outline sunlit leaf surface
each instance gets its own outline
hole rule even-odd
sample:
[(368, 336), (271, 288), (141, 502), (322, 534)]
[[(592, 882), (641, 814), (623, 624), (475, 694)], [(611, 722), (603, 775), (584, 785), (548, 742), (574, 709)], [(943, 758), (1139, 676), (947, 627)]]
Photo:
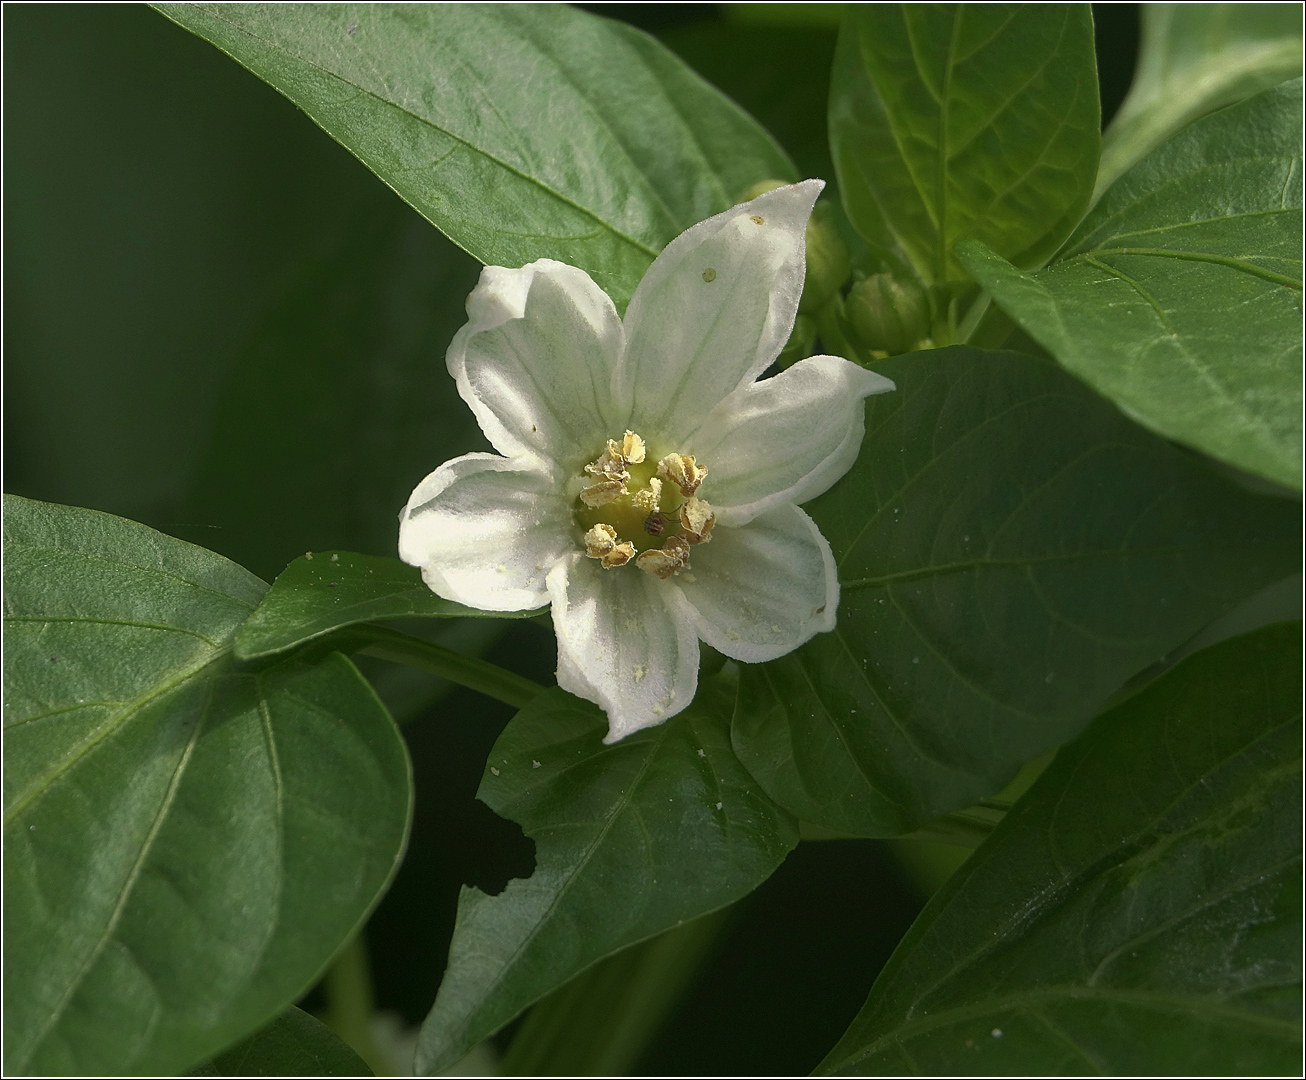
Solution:
[(485, 263), (515, 267), (544, 256), (584, 268), (623, 307), (648, 265), (665, 244), (689, 226), (733, 205), (751, 185), (766, 178), (797, 179), (784, 153), (754, 121), (647, 34), (562, 5), (321, 5), (160, 4), (158, 10), (216, 45), (287, 95), (450, 238)]
[(1280, 484), (1302, 486), (1302, 81), (1296, 80), (1199, 121), (1143, 159), (1108, 191), (1046, 270), (1024, 274), (976, 243), (961, 244), (957, 253), (1003, 309), (1068, 369), (1152, 430)]
[(183, 1071), (265, 1024), (307, 989), (379, 897), (402, 854), (412, 805), (408, 758), (393, 721), (348, 660), (336, 653), (317, 666), (242, 667), (230, 659), (233, 634), (267, 589), (259, 579), (215, 554), (106, 514), (6, 497), (4, 727), (5, 1065), (11, 1073), (118, 1075)]
[(959, 238), (980, 239), (1022, 267), (1041, 264), (1070, 232), (1088, 204), (1098, 164), (1100, 114), (1091, 17), (1088, 4), (849, 4), (836, 55), (830, 104), (831, 146), (845, 208), (858, 231), (884, 257), (907, 265), (926, 283), (961, 281), (968, 276), (951, 252)]

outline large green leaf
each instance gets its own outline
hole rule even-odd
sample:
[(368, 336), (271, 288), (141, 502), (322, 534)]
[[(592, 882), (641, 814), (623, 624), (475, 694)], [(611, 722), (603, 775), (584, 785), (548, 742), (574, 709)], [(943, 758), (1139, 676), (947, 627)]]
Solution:
[(1300, 561), (1299, 505), (1252, 494), (1132, 423), (1053, 364), (1013, 354), (957, 347), (893, 359), (876, 365), (899, 389), (868, 401), (867, 432), (859, 460), (847, 477), (807, 508), (834, 549), (842, 588), (837, 627), (782, 659), (745, 669), (732, 737), (738, 756), (774, 798), (803, 819), (861, 835), (894, 835), (998, 791), (1020, 764), (1072, 737), (1131, 676), (1160, 659), (1238, 600), (1295, 571)]
[(536, 869), (530, 878), (512, 880), (498, 897), (467, 887), (461, 894), (448, 967), (434, 1007), (423, 1026), (417, 1052), (417, 1071), (430, 1074), (444, 1069), (527, 1007), (603, 957), (745, 896), (770, 875), (797, 841), (796, 821), (772, 803), (734, 757), (727, 727), (734, 686), (705, 683), (691, 707), (665, 724), (605, 746), (606, 719), (598, 708), (553, 688), (515, 716), (491, 751), (478, 796), (499, 814), (518, 822), (536, 842)]
[(398, 561), (347, 552), (312, 552), (293, 560), (273, 584), (258, 607), (236, 634), (235, 653), (240, 659), (253, 659), (285, 651), (344, 627), (368, 621), (413, 617), (426, 618), (488, 617), (523, 618), (536, 616), (540, 611), (490, 612), (472, 609), (437, 596), (422, 580), (421, 570)]
[(818, 1070), (823, 1073), (953, 1075), (1297, 1075), (1301, 1062), (1301, 631), (1299, 623), (1273, 626), (1194, 655), (1140, 694), (1098, 720), (1079, 741), (1066, 748), (995, 832), (924, 910), (878, 979), (861, 1013)]
[(883, 258), (906, 262), (925, 283), (964, 281), (967, 274), (951, 253), (959, 238), (978, 238), (1022, 266), (1040, 265), (1070, 232), (1088, 204), (1098, 164), (1100, 116), (1091, 13), (1087, 4), (848, 5), (833, 71), (829, 112), (832, 151), (845, 207), (856, 228)]
[(112, 1074), (183, 1071), (267, 1023), (308, 987), (370, 910), (393, 874), (403, 849), (411, 808), (409, 765), (403, 741), (380, 703), (346, 658), (333, 653), (318, 665), (239, 666), (231, 658), (232, 639), (267, 586), (220, 556), (107, 514), (5, 497), (4, 886), (5, 1068), (12, 1073)]
[(784, 153), (751, 118), (643, 32), (560, 5), (316, 5), (160, 4), (158, 10), (222, 49), (289, 97), (450, 238), (485, 263), (516, 266), (544, 256), (582, 267), (623, 307), (647, 266), (666, 243), (694, 223), (731, 206), (750, 185), (768, 177), (795, 178)]
[(225, 1051), (189, 1075), (246, 1077), (259, 1076), (372, 1076), (372, 1072), (360, 1056), (327, 1026), (301, 1010), (292, 1006), (265, 1028)]
[(1297, 5), (1278, 3), (1149, 3), (1140, 6), (1141, 47), (1137, 70), (1127, 95), (1103, 137), (1097, 192), (1102, 192), (1134, 163), (1184, 126), (1204, 114), (1274, 86), (1302, 71), (1302, 19)]
[(1051, 267), (1025, 274), (972, 241), (959, 245), (957, 254), (1008, 314), (1067, 368), (1153, 430), (1270, 480), (1302, 487), (1302, 84), (1298, 79), (1198, 122), (1146, 157), (1112, 187), (1076, 231)]

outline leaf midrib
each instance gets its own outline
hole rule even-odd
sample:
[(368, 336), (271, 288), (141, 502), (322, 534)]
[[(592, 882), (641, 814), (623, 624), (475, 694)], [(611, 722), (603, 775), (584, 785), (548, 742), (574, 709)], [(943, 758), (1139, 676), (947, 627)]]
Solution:
[[(481, 1005), (467, 1017), (462, 1026), (464, 1031), (470, 1028), (476, 1017), (481, 1013), (525, 952), (550, 920), (557, 908), (597, 851), (616, 821), (629, 807), (637, 790), (661, 748), (669, 727), (665, 724), (660, 727), (656, 738), (643, 763), (618, 800), (613, 810), (574, 866), (547, 909), (512, 953), (502, 964), (498, 973), (481, 994)], [(523, 1004), (523, 1009), (538, 998)]]
[[(967, 955), (954, 961), (948, 970), (913, 995), (913, 1007), (945, 983), (954, 980), (1005, 946), (1005, 942), (1061, 903), (1061, 898), (1084, 878), (1104, 873), (1102, 857), (1073, 871), (1063, 869), (1054, 852), (1049, 851), (1060, 879), (1052, 881), (1021, 909), (1017, 916), (1002, 923), (986, 941)], [(1114, 868), (1156, 842), (1158, 825), (1197, 789), (1203, 787), (1210, 774), (1274, 736), (1289, 724), (1283, 723), (1258, 733), (1211, 765), (1199, 776), (1173, 793), (1167, 802), (1151, 811), (1146, 820), (1121, 839), (1117, 847), (1106, 855), (1107, 869)], [(1078, 761), (1047, 814), (1047, 820), (1053, 821), (1069, 793), (1074, 775), (1089, 759), (1084, 757)], [(1009, 822), (1020, 820), (1009, 816), (994, 833), (1003, 837), (1017, 827)], [(1038, 811), (1037, 804), (1030, 804), (1024, 811), (1025, 817)], [(932, 930), (933, 923), (921, 935)]]
[[(289, 51), (233, 22), (222, 14), (208, 9), (208, 16), (225, 24), (234, 32), (241, 34), (267, 49), (290, 57), (307, 67), (413, 119), (420, 124), (440, 133), (486, 159), (522, 180), (536, 187), (550, 197), (589, 218), (612, 235), (653, 259), (659, 254), (658, 250), (627, 234), (597, 213), (554, 189), (539, 178), (526, 173), (460, 135), (455, 133), (395, 102), (334, 72), (311, 60)], [(647, 185), (647, 177), (636, 168), (635, 171)], [(239, 57), (232, 57), (245, 66)]]
[(45, 1039), (58, 1022), (90, 969), (114, 933), (175, 798), (212, 704), (212, 687), (210, 695), (175, 768), (167, 790), (139, 852), (120, 890), (113, 910), (99, 938), (70, 982), (62, 997), (33, 1039), (30, 1048), (18, 1068), (23, 1070), (40, 1048)]
[(146, 706), (210, 667), (226, 659), (231, 650), (229, 645), (207, 655), (201, 662), (149, 688), (145, 693), (126, 703), (121, 713), (112, 716), (92, 732), (51, 771), (20, 797), (5, 815), (4, 828), (8, 831), (33, 802), (45, 795), (58, 779), (89, 754), (102, 742), (120, 731), (129, 720), (140, 713)]

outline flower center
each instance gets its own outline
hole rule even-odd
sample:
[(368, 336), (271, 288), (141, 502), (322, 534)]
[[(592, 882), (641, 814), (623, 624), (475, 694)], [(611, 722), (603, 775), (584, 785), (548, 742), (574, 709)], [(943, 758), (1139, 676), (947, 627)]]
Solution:
[(584, 549), (589, 557), (599, 560), (605, 569), (614, 569), (632, 561), (641, 569), (664, 580), (689, 568), (690, 546), (708, 542), (715, 518), (709, 505), (695, 494), (709, 471), (691, 455), (669, 454), (655, 462), (647, 458), (644, 439), (628, 430), (621, 440), (609, 439), (603, 453), (584, 468), (583, 484), (574, 514), (584, 532)]

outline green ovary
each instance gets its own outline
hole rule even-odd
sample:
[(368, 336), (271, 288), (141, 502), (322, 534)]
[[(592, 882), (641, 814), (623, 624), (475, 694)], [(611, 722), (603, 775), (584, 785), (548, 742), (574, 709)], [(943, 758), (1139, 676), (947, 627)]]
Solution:
[(668, 537), (680, 531), (679, 509), (685, 501), (675, 484), (663, 480), (656, 511), (664, 520), (664, 529), (659, 533), (650, 532), (646, 527), (650, 522), (650, 513), (636, 502), (636, 496), (647, 489), (657, 472), (657, 462), (650, 457), (643, 462), (629, 464), (627, 468), (630, 478), (626, 485), (629, 493), (599, 507), (590, 507), (577, 499), (575, 517), (582, 530), (587, 531), (597, 524), (607, 524), (616, 531), (618, 539), (631, 542), (638, 553), (660, 547)]

